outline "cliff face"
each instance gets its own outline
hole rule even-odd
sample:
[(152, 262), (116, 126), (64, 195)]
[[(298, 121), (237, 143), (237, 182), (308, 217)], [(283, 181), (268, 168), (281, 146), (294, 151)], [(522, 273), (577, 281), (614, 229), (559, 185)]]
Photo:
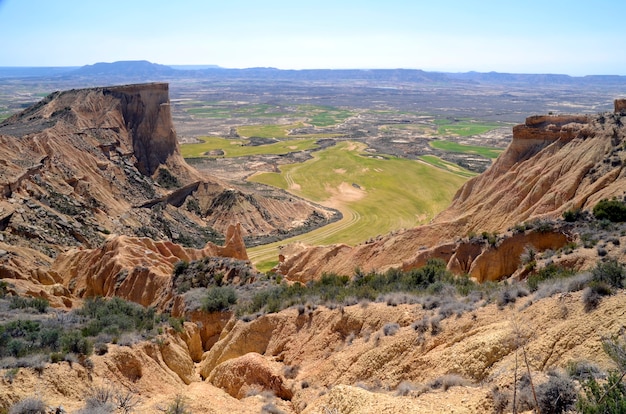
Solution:
[(159, 166), (167, 164), (168, 159), (173, 156), (180, 157), (176, 136), (172, 122), (167, 84), (135, 85), (107, 88), (102, 91), (105, 96), (109, 94), (119, 100), (124, 123), (131, 136), (133, 150), (137, 161), (137, 167), (143, 174), (152, 176)]
[[(626, 130), (620, 112), (588, 116), (536, 116), (528, 118), (525, 124), (514, 127), (512, 143), (487, 171), (467, 182), (457, 193), (450, 206), (436, 217), (431, 224), (380, 238), (373, 242), (354, 247), (338, 246), (303, 248), (286, 248), (283, 254), (285, 258), (278, 268), (285, 276), (298, 280), (306, 280), (317, 277), (324, 272), (352, 273), (356, 267), (366, 270), (382, 270), (388, 268), (423, 264), (426, 257), (438, 257), (448, 261), (458, 249), (466, 249), (464, 242), (456, 243), (458, 239), (472, 233), (492, 232), (503, 233), (517, 224), (538, 219), (560, 217), (565, 210), (574, 208), (591, 209), (600, 199), (621, 196), (626, 190), (626, 173), (623, 167), (626, 157)], [(478, 280), (491, 280), (510, 275), (508, 270), (499, 275), (473, 261), (490, 249), (491, 259), (505, 260), (505, 252), (486, 245), (471, 255), (470, 265), (464, 265)], [(566, 240), (560, 237), (559, 242), (551, 248), (556, 248)], [(448, 245), (449, 253), (443, 254), (443, 245)], [(510, 270), (512, 263), (499, 267)], [(458, 266), (450, 261), (448, 267)], [(513, 250), (521, 251), (522, 244)]]

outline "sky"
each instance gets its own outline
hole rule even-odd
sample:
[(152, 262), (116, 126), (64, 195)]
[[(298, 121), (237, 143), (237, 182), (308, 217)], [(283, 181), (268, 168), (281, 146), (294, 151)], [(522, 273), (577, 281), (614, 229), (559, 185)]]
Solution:
[(626, 53), (623, 48), (624, 30), (624, 0), (599, 0), (589, 1), (567, 0), (464, 0), (288, 0), (100, 0), (0, 0), (0, 66), (75, 66), (124, 60), (142, 60), (169, 65), (200, 65), (211, 64), (229, 68), (272, 67), (283, 69), (347, 69), (402, 68), (452, 72), (558, 73), (575, 76), (594, 75), (626, 75)]

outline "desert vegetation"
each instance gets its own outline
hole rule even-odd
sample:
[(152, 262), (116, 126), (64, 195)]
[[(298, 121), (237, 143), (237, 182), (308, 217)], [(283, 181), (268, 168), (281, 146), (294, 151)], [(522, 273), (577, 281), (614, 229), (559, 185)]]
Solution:
[[(106, 299), (99, 297), (87, 299), (82, 307), (71, 311), (58, 311), (47, 307), (47, 301), (40, 298), (24, 298), (10, 296), (0, 300), (0, 306), (5, 316), (0, 324), (0, 365), (6, 369), (17, 369), (27, 367), (43, 370), (46, 364), (66, 361), (79, 362), (86, 366), (90, 365), (89, 358), (93, 353), (102, 354), (107, 353), (107, 344), (113, 343), (130, 345), (136, 342), (153, 338), (169, 324), (167, 315), (157, 314), (154, 308), (145, 308), (140, 305), (117, 298)], [(20, 307), (15, 307), (14, 303), (19, 303)]]

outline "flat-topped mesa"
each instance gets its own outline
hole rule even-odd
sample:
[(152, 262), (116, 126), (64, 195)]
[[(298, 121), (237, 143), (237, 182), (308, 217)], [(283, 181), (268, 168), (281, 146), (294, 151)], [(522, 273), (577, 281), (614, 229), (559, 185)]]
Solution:
[(626, 112), (626, 99), (615, 99), (614, 102), (614, 111), (615, 113), (619, 113)]
[(132, 139), (134, 154), (138, 162), (136, 166), (143, 174), (151, 176), (159, 166), (165, 164), (169, 157), (178, 153), (176, 135), (172, 121), (169, 98), (168, 83), (151, 83), (111, 87), (103, 89), (104, 96), (109, 94), (120, 100), (122, 114), (126, 126)]
[(572, 132), (572, 128), (568, 128), (567, 125), (572, 124), (586, 124), (590, 121), (587, 115), (537, 115), (526, 118), (525, 124), (518, 125), (513, 128), (513, 140), (537, 140), (547, 141), (545, 140), (555, 141), (559, 139), (571, 140), (574, 136)]

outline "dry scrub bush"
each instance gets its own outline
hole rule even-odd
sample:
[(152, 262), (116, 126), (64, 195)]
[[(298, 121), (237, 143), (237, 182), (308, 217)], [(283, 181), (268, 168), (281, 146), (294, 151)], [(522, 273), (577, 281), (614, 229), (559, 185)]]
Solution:
[(8, 412), (10, 414), (47, 414), (47, 407), (44, 401), (37, 397), (28, 397), (13, 405)]
[(393, 336), (397, 333), (400, 328), (399, 324), (395, 323), (386, 323), (383, 328), (383, 332), (385, 336)]
[(464, 378), (456, 374), (447, 374), (437, 378), (429, 383), (430, 388), (437, 389), (442, 388), (444, 392), (455, 386), (467, 386), (471, 385), (471, 382)]

